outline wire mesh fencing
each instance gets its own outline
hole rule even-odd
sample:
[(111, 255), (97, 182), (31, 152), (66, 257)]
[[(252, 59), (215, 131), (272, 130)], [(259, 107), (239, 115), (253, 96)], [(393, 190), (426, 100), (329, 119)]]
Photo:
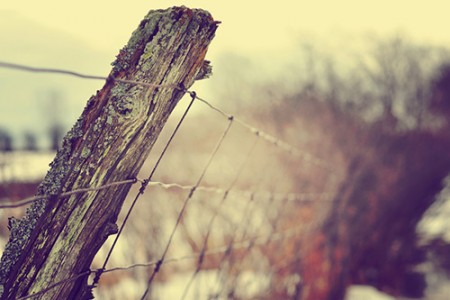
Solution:
[[(86, 187), (60, 194), (43, 196), (61, 197), (77, 193), (89, 193), (119, 185), (133, 185), (118, 220), (119, 232), (108, 239), (95, 258), (90, 271), (70, 275), (64, 280), (52, 284), (39, 292), (19, 299), (30, 299), (40, 297), (53, 288), (88, 275), (95, 295), (100, 299), (270, 299), (287, 296), (292, 297), (298, 293), (301, 280), (298, 263), (303, 249), (308, 246), (308, 233), (319, 226), (333, 202), (338, 176), (332, 164), (246, 122), (239, 116), (227, 113), (191, 91), (183, 90), (190, 100), (179, 120), (164, 132), (137, 178), (116, 182), (111, 182), (99, 187)], [(32, 72), (68, 75), (93, 80), (115, 80), (111, 78), (88, 75), (66, 70), (40, 68), (0, 62), (0, 67)], [(0, 208), (18, 208), (44, 198), (31, 197), (20, 201), (0, 201)], [(188, 115), (192, 105), (203, 105), (209, 112), (199, 121), (199, 117)], [(305, 173), (309, 173), (310, 182), (299, 182)], [(181, 89), (176, 86), (149, 86), (155, 88)], [(127, 84), (142, 85), (146, 83), (126, 81)]]

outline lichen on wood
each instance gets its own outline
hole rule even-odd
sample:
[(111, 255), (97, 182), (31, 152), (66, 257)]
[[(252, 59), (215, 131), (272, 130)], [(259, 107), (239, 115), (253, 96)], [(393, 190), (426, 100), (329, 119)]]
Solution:
[[(77, 188), (96, 187), (111, 182), (135, 178), (156, 140), (170, 113), (185, 92), (180, 89), (154, 88), (116, 81), (122, 79), (158, 85), (189, 87), (193, 84), (202, 67), (208, 46), (214, 35), (217, 25), (208, 12), (201, 10), (192, 10), (185, 7), (174, 7), (166, 10), (150, 11), (134, 32), (129, 42), (120, 52), (113, 64), (113, 70), (103, 88), (89, 100), (80, 118), (64, 139), (62, 147), (58, 152), (45, 179), (38, 188), (37, 195), (49, 195), (46, 199), (34, 203), (28, 210), (24, 218), (10, 221), (11, 235), (0, 264), (0, 283), (4, 289), (1, 299), (13, 299), (38, 292), (54, 283), (87, 271), (97, 251), (109, 235), (117, 231), (116, 220), (130, 185), (115, 186), (102, 190), (63, 197), (57, 195)], [(36, 299), (80, 299), (90, 294), (86, 276), (79, 279), (54, 288)]]

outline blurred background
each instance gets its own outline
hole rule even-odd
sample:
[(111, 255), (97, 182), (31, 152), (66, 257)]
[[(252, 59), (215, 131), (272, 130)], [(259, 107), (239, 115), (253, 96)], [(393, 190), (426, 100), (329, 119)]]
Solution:
[[(295, 1), (269, 2), (151, 1), (78, 1), (74, 4), (44, 0), (0, 3), (0, 61), (43, 67), (65, 69), (93, 75), (108, 76), (112, 62), (148, 10), (179, 5), (206, 9), (221, 23), (207, 55), (213, 66), (213, 76), (192, 86), (198, 95), (224, 110), (300, 149), (301, 156), (293, 156), (237, 125), (233, 127), (206, 175), (203, 185), (231, 190), (225, 202), (220, 192), (198, 191), (192, 201), (171, 248), (170, 256), (177, 259), (189, 254), (195, 258), (168, 263), (157, 278), (151, 299), (181, 299), (185, 290), (187, 299), (437, 299), (447, 299), (450, 292), (449, 178), (450, 164), (450, 44), (448, 11), (450, 4), (436, 0), (420, 3), (379, 1), (370, 4), (359, 1)], [(80, 114), (88, 98), (103, 86), (103, 82), (50, 74), (35, 74), (0, 68), (0, 200), (16, 201), (34, 194), (65, 134)], [(124, 232), (108, 266), (113, 267), (153, 261), (158, 258), (165, 245), (187, 191), (154, 187), (145, 194)], [(228, 121), (201, 103), (196, 103), (155, 175), (156, 181), (193, 185)], [(151, 270), (147, 267), (105, 274), (96, 292), (99, 299), (139, 299)], [(175, 110), (142, 171), (142, 178), (147, 176), (187, 103), (184, 98)], [(194, 254), (202, 250), (206, 237), (209, 249), (238, 245), (232, 255), (211, 255), (195, 273), (199, 264)], [(2, 248), (8, 240), (8, 216), (21, 217), (24, 209), (1, 209), (0, 231)], [(100, 267), (110, 243), (100, 253), (93, 267)]]

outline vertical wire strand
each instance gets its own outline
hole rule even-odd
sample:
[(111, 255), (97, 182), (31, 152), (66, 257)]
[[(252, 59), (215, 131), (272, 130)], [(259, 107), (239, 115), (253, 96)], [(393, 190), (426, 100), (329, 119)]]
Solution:
[(153, 168), (151, 172), (147, 178), (143, 181), (141, 187), (139, 191), (136, 195), (128, 211), (110, 248), (101, 269), (99, 269), (95, 276), (93, 283), (95, 287), (98, 283), (101, 275), (105, 269), (108, 262), (116, 245), (121, 234), (140, 196), (144, 193), (147, 186), (154, 174), (172, 141), (177, 133), (194, 102), (196, 98), (195, 92), (190, 92), (191, 100), (189, 104), (183, 114), (176, 126), (170, 137)]
[[(239, 223), (244, 225), (245, 230), (242, 238), (245, 238), (245, 233), (249, 230), (250, 226), (251, 218), (249, 214), (252, 206), (251, 204), (255, 203), (256, 192), (267, 176), (268, 172), (269, 166), (274, 164), (274, 160), (268, 160), (262, 170), (261, 175), (258, 180), (257, 184), (255, 186), (254, 191), (250, 195), (245, 208), (240, 222)], [(216, 279), (218, 283), (224, 280), (222, 275), (223, 271), (223, 266), (225, 263), (227, 258), (231, 253), (233, 249), (236, 240), (236, 236), (234, 234), (231, 239), (226, 246), (226, 250), (222, 252), (222, 257), (221, 255), (219, 266), (216, 273)], [(250, 238), (250, 242), (247, 247), (251, 247), (255, 241)], [(223, 291), (225, 287), (223, 284), (218, 293), (219, 296)], [(234, 226), (234, 232), (238, 229), (237, 225)]]
[(217, 143), (208, 160), (202, 172), (195, 185), (191, 190), (184, 202), (177, 219), (168, 241), (161, 257), (157, 263), (148, 281), (147, 280), (147, 285), (143, 295), (142, 294), (141, 300), (145, 300), (145, 299), (150, 291), (150, 287), (155, 277), (164, 261), (176, 231), (185, 211), (190, 200), (194, 194), (196, 189), (201, 183), (208, 169), (211, 164), (224, 140), (228, 134), (233, 123), (233, 118), (230, 116), (228, 125), (225, 130), (223, 134)]
[(187, 294), (194, 280), (200, 271), (203, 264), (204, 254), (207, 249), (207, 245), (213, 224), (218, 214), (218, 209), (221, 207), (228, 197), (229, 193), (233, 188), (237, 182), (242, 173), (250, 159), (251, 155), (255, 149), (260, 136), (257, 134), (255, 140), (251, 146), (239, 168), (233, 180), (230, 184), (228, 188), (224, 193), (222, 198), (217, 208), (208, 225), (208, 229), (202, 245), (202, 247), (195, 272), (194, 272), (184, 290), (181, 300), (184, 300), (187, 296)]

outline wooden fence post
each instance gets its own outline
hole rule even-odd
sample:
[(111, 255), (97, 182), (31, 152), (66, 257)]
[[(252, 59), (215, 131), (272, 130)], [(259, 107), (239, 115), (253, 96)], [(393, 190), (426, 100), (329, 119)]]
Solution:
[[(20, 220), (10, 219), (11, 236), (3, 255), (0, 266), (0, 278), (3, 290), (1, 299), (15, 299), (41, 291), (55, 283), (88, 271), (95, 255), (108, 236), (117, 232), (116, 219), (131, 185), (118, 185), (105, 189), (62, 197), (56, 195), (80, 188), (93, 188), (112, 182), (135, 178), (171, 112), (185, 92), (178, 87), (190, 87), (201, 73), (207, 48), (213, 37), (218, 23), (214, 21), (208, 12), (201, 10), (193, 10), (183, 7), (174, 7), (166, 10), (150, 11), (133, 34), (127, 45), (120, 51), (109, 78), (102, 89), (90, 99), (80, 118), (64, 139), (63, 145), (51, 165), (51, 169), (38, 189), (37, 195), (51, 195), (47, 199), (35, 202), (27, 211), (26, 216)], [(91, 297), (86, 275), (74, 281), (68, 281), (33, 299), (85, 299)], [(125, 83), (124, 80), (144, 82), (149, 85)]]

